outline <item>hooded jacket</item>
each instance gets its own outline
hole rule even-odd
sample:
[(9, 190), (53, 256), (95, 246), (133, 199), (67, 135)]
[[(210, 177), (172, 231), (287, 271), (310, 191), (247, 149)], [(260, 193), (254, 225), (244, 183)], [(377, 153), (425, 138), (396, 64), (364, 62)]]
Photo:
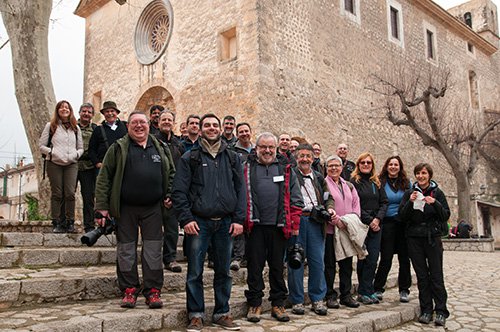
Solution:
[[(406, 191), (403, 197), (400, 205), (399, 212), (401, 219), (407, 222), (406, 232), (408, 237), (438, 237), (442, 236), (442, 231), (439, 224), (446, 222), (450, 216), (450, 210), (445, 195), (438, 187), (437, 183), (431, 180), (429, 186), (423, 191), (416, 182), (412, 187), (412, 188)], [(436, 201), (432, 204), (425, 204), (424, 211), (416, 210), (413, 207), (413, 203), (409, 199), (413, 191), (419, 191), (425, 196), (432, 196)]]
[[(276, 158), (273, 163), (278, 165), (279, 175), (284, 177), (284, 181), (280, 182), (279, 193), (279, 198), (277, 226), (283, 228), (284, 235), (286, 239), (290, 238), (293, 231), (298, 231), (300, 227), (300, 217), (302, 213), (303, 203), (299, 185), (295, 173), (291, 168), (291, 165), (281, 162)], [(252, 152), (248, 157), (244, 167), (244, 175), (247, 191), (246, 200), (247, 212), (244, 226), (246, 232), (250, 233), (255, 223), (259, 223), (259, 208), (257, 205), (257, 201), (252, 198), (257, 196), (254, 185), (254, 180), (256, 172), (256, 168), (258, 163), (256, 154)]]

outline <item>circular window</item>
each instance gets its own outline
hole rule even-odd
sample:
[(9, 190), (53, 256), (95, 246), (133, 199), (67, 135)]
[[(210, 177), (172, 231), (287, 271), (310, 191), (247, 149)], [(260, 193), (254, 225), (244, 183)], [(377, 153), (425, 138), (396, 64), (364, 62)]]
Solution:
[(158, 60), (164, 52), (168, 45), (172, 33), (173, 23), (173, 12), (169, 0), (152, 0), (145, 8), (142, 12), (137, 23), (135, 31), (135, 49), (137, 58), (140, 63), (146, 65), (152, 64)]

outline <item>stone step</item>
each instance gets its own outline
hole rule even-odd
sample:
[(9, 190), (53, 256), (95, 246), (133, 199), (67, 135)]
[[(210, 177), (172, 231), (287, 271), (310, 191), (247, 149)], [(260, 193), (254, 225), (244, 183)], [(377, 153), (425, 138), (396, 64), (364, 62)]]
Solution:
[[(124, 309), (119, 307), (120, 298), (60, 304), (56, 303), (51, 303), (4, 309), (0, 309), (0, 331), (35, 331), (39, 332), (52, 331), (83, 331), (87, 332), (116, 331), (184, 330), (187, 323), (185, 292), (162, 294), (162, 298), (165, 305), (162, 309), (151, 310), (147, 308), (142, 297), (138, 301), (136, 309)], [(261, 321), (256, 324), (247, 322), (245, 318), (247, 309), (244, 294), (245, 286), (233, 286), (231, 301), (231, 312), (237, 323), (241, 325), (241, 331), (379, 331), (394, 327), (415, 319), (418, 314), (418, 300), (413, 296), (410, 303), (399, 304), (397, 290), (388, 290), (385, 294), (385, 300), (379, 305), (361, 306), (355, 310), (341, 306), (341, 309), (330, 309), (327, 316), (318, 316), (307, 309), (305, 316), (290, 315), (291, 321), (287, 323), (279, 323), (269, 315), (270, 303), (264, 298), (263, 307), (264, 311)], [(214, 297), (211, 290), (205, 290), (206, 316), (204, 331), (221, 331), (216, 327), (211, 327), (211, 317), (213, 310)]]
[[(43, 247), (16, 247), (12, 248), (8, 247), (0, 248), (0, 269), (22, 267), (28, 268), (47, 267), (76, 266), (90, 266), (111, 264), (115, 264), (116, 258), (116, 248), (114, 247), (65, 247), (54, 248), (41, 246)], [(182, 247), (178, 247), (176, 261), (183, 261), (184, 257)], [(139, 261), (140, 259), (140, 248), (139, 251)]]

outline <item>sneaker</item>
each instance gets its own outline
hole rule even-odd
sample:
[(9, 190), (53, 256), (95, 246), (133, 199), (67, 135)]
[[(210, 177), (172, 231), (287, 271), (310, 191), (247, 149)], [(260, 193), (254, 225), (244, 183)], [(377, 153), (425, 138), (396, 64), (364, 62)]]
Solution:
[(381, 301), (383, 300), (383, 293), (379, 291), (376, 292), (372, 295), (375, 295), (378, 300)]
[(360, 306), (359, 302), (356, 301), (350, 296), (347, 297), (340, 300), (340, 302), (341, 305), (344, 305), (350, 308), (357, 308)]
[(146, 303), (149, 307), (151, 309), (156, 309), (161, 308), (163, 307), (163, 303), (160, 297), (160, 292), (158, 289), (152, 288), (150, 291), (150, 292), (146, 299)]
[(316, 301), (318, 302), (313, 302), (312, 305), (311, 310), (318, 315), (324, 316), (327, 315), (327, 309), (323, 302), (324, 301)]
[(222, 316), (218, 319), (212, 322), (215, 325), (222, 327), (222, 328), (227, 330), (236, 331), (240, 330), (240, 326), (235, 323), (230, 315), (225, 315), (223, 316)]
[(423, 324), (429, 324), (432, 320), (432, 314), (430, 313), (424, 313), (419, 317), (418, 321)]
[(136, 306), (137, 296), (137, 289), (135, 288), (127, 288), (124, 293), (124, 297), (122, 299), (121, 303), (121, 307), (126, 308), (133, 308)]
[(179, 273), (182, 272), (182, 267), (175, 261), (171, 261), (173, 262), (168, 263), (165, 265), (165, 269), (171, 271), (175, 273)]
[(327, 298), (326, 301), (326, 306), (331, 309), (339, 309), (340, 307), (340, 305), (337, 299), (331, 298)]
[(256, 306), (258, 307), (249, 307), (248, 309), (247, 316), (247, 320), (250, 322), (256, 323), (260, 321), (260, 317), (262, 309), (261, 306)]
[(373, 295), (370, 295), (371, 300), (372, 298), (372, 303), (374, 304), (378, 304), (380, 303), (380, 299), (379, 298), (376, 294), (371, 294)]
[(437, 316), (436, 317), (434, 321), (436, 326), (445, 326), (446, 322), (446, 318), (444, 314), (439, 313), (435, 315)]
[(233, 271), (239, 271), (240, 267), (240, 265), (239, 261), (233, 260), (235, 261), (232, 261), (230, 265), (230, 269)]
[(371, 297), (366, 295), (358, 295), (357, 300), (359, 302), (365, 305), (369, 305), (373, 304), (373, 301)]
[(197, 332), (202, 330), (203, 328), (203, 321), (201, 317), (192, 317), (189, 324), (187, 327), (186, 331), (189, 332)]
[(292, 307), (292, 313), (296, 315), (304, 315), (305, 313), (305, 309), (303, 304), (299, 303), (300, 304), (294, 304)]
[(407, 291), (401, 291), (400, 294), (400, 302), (404, 303), (408, 303), (409, 301), (409, 292)]
[(272, 307), (271, 316), (280, 322), (287, 322), (291, 319), (290, 318), (286, 312), (285, 308), (282, 306), (274, 306)]

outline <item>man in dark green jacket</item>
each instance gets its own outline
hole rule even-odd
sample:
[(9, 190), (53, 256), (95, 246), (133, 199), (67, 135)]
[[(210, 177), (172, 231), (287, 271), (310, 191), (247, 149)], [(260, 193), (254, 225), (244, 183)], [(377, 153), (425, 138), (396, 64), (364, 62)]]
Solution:
[(102, 226), (108, 217), (115, 218), (117, 239), (117, 270), (119, 287), (124, 294), (121, 306), (131, 308), (135, 307), (137, 296), (141, 288), (137, 270), (137, 253), (138, 231), (140, 226), (142, 238), (142, 267), (144, 284), (142, 291), (150, 308), (158, 308), (162, 307), (160, 292), (163, 285), (162, 250), (163, 237), (162, 232), (162, 214), (173, 205), (170, 198), (172, 181), (175, 174), (175, 167), (169, 149), (149, 134), (149, 127), (148, 120), (145, 114), (141, 112), (132, 112), (129, 117), (128, 134), (111, 145), (104, 158), (102, 167), (97, 178), (96, 191), (96, 211), (104, 216), (95, 220)]

